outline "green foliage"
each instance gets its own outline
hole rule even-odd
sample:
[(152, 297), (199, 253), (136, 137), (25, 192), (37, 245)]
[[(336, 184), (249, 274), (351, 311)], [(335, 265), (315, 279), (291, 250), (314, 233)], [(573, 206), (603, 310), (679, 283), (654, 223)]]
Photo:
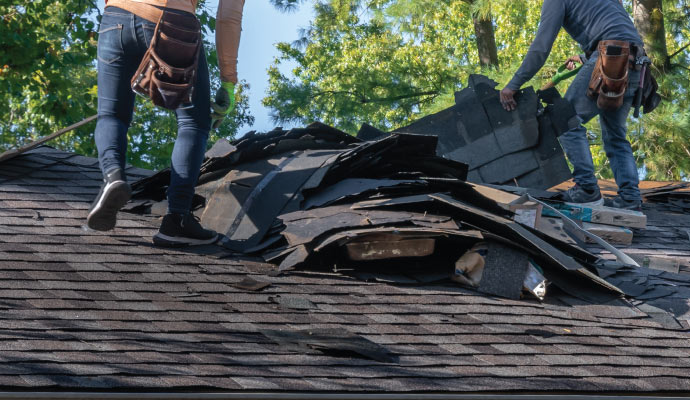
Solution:
[[(295, 43), (279, 43), (280, 55), (269, 70), (269, 96), (264, 99), (264, 104), (272, 108), (277, 122), (307, 122), (318, 119), (354, 133), (364, 121), (382, 129), (391, 129), (453, 104), (453, 91), (461, 89), (469, 74), (480, 72), (472, 14), (485, 12), (481, 4), (449, 0), (400, 0), (346, 1), (318, 1), (315, 5), (315, 18), (302, 40)], [(518, 66), (521, 59), (520, 50), (528, 46), (535, 32), (540, 12), (539, 7), (528, 7), (525, 2), (494, 1), (493, 8), (500, 63), (506, 69), (482, 71), (504, 83), (509, 79), (506, 68)], [(575, 50), (571, 42), (560, 38), (550, 59), (563, 59)], [(286, 60), (298, 63), (291, 76), (281, 73), (278, 67)], [(543, 69), (539, 78), (547, 78), (554, 68)]]
[[(0, 27), (0, 66), (0, 150), (16, 147), (70, 125), (96, 113), (96, 64), (97, 28), (100, 18), (96, 1), (70, 0), (61, 2), (42, 0), (7, 1), (0, 0), (0, 13), (2, 21)], [(176, 126), (174, 113), (153, 107), (150, 102), (138, 99), (129, 138), (128, 162), (141, 167), (160, 168), (167, 166), (176, 134)], [(50, 142), (53, 146), (91, 156), (97, 156), (93, 135), (95, 122)], [(239, 91), (237, 110), (218, 131), (211, 132), (209, 144), (221, 137), (232, 138), (241, 126), (253, 123), (253, 117), (249, 114), (245, 83)], [(204, 31), (204, 38), (214, 35), (215, 20), (203, 0), (200, 3), (199, 15)], [(206, 40), (207, 57), (213, 88), (219, 87), (218, 63), (214, 46)]]
[[(96, 23), (91, 16), (97, 7), (87, 2), (74, 0), (60, 2), (41, 0), (13, 2), (0, 1), (0, 13), (3, 19), (0, 28), (0, 68), (0, 140), (5, 147), (11, 147), (76, 122), (95, 113), (95, 95), (89, 89), (95, 85), (96, 74), (91, 66), (95, 56)], [(85, 135), (83, 128), (80, 133)]]
[[(517, 0), (317, 0), (314, 4), (315, 18), (300, 40), (294, 43), (278, 43), (279, 54), (269, 71), (269, 94), (262, 102), (272, 109), (275, 122), (307, 123), (317, 119), (354, 134), (365, 121), (383, 130), (395, 129), (423, 116), (451, 106), (454, 100), (453, 93), (462, 88), (471, 73), (483, 73), (497, 81), (501, 87), (507, 83), (519, 66), (537, 30), (541, 7), (541, 1)], [(669, 54), (679, 51), (671, 61), (673, 68), (664, 75), (657, 73), (665, 103), (652, 114), (630, 121), (630, 139), (641, 168), (646, 171), (648, 179), (686, 179), (690, 173), (690, 155), (687, 151), (690, 135), (688, 123), (690, 82), (688, 72), (690, 51), (682, 46), (690, 42), (688, 21), (690, 10), (686, 0), (665, 0), (664, 9)], [(493, 16), (500, 69), (482, 69), (479, 65), (472, 16)], [(527, 85), (542, 87), (567, 57), (583, 52), (574, 41), (562, 30), (544, 67)], [(593, 153), (599, 177), (612, 177), (601, 143), (598, 120), (587, 125), (592, 135)], [(287, 62), (297, 64), (290, 74), (281, 73), (280, 66)], [(569, 82), (558, 85), (563, 93)]]

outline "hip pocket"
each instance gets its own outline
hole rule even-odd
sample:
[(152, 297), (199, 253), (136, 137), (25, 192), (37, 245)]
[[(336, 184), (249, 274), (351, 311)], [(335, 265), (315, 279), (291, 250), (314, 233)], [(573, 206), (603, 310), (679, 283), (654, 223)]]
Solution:
[(123, 28), (123, 24), (111, 24), (113, 25), (101, 26), (99, 33), (97, 53), (99, 61), (101, 61), (107, 64), (111, 64), (119, 60), (123, 57), (122, 34)]

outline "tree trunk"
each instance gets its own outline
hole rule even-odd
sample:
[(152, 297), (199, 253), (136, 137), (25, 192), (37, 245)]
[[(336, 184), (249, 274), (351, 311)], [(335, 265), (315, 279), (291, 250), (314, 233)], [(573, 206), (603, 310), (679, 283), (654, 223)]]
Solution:
[(633, 0), (633, 12), (634, 22), (644, 42), (646, 50), (654, 65), (663, 71), (667, 70), (669, 66), (669, 60), (665, 37), (664, 19), (662, 7), (662, 0)]
[(490, 15), (486, 18), (477, 16), (473, 18), (477, 47), (481, 67), (498, 67), (497, 47), (496, 45), (492, 18)]

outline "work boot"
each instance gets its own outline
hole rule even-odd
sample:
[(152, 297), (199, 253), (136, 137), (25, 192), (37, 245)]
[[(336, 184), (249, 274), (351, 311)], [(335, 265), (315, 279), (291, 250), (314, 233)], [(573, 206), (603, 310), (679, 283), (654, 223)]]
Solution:
[(110, 172), (105, 174), (103, 184), (89, 211), (87, 218), (87, 226), (92, 229), (100, 231), (107, 231), (113, 229), (116, 223), (117, 212), (128, 202), (131, 197), (131, 189), (122, 170), (118, 168)]
[(204, 229), (201, 225), (197, 217), (190, 213), (184, 214), (169, 213), (165, 215), (162, 222), (158, 233), (154, 235), (153, 240), (155, 245), (163, 247), (178, 247), (192, 245), (201, 245), (214, 243), (218, 238), (219, 235), (213, 230)]
[(597, 206), (601, 205), (605, 202), (602, 197), (598, 186), (594, 186), (590, 188), (586, 188), (577, 184), (576, 184), (565, 192), (560, 193), (557, 199), (567, 203), (574, 203), (587, 206)]
[(612, 199), (606, 199), (604, 205), (610, 207), (629, 210), (641, 212), (642, 210), (642, 200), (627, 200), (623, 198), (619, 195)]

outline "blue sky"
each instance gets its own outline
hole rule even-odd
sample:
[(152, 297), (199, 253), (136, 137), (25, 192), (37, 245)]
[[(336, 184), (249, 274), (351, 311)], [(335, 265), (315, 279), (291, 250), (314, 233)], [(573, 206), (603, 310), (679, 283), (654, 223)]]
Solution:
[[(261, 131), (270, 130), (275, 125), (270, 118), (270, 111), (261, 105), (261, 100), (265, 95), (268, 77), (266, 72), (273, 59), (278, 53), (274, 45), (279, 42), (291, 42), (297, 39), (299, 29), (307, 27), (312, 16), (312, 7), (310, 2), (305, 2), (296, 12), (284, 13), (278, 11), (266, 0), (246, 0), (244, 8), (243, 23), (243, 28), (238, 58), (238, 76), (240, 80), (245, 80), (251, 85), (250, 96), (250, 109), (256, 119), (254, 125), (251, 129)], [(214, 13), (217, 6), (217, 0), (212, 0), (210, 4)], [(248, 132), (249, 127), (242, 127), (240, 133)], [(289, 65), (283, 72), (289, 72)]]

